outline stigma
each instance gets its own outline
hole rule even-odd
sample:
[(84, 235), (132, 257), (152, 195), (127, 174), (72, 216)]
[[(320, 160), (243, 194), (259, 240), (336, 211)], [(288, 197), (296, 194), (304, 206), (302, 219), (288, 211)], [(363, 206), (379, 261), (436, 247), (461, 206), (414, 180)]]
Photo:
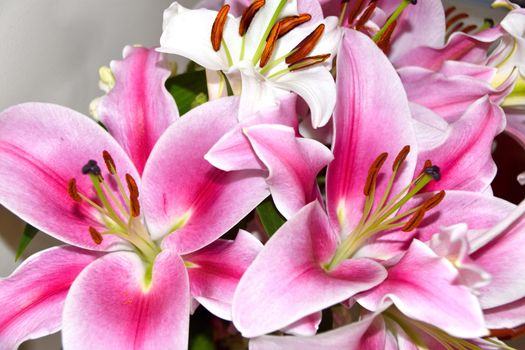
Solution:
[[(362, 217), (359, 222), (345, 237), (337, 249), (331, 261), (327, 264), (326, 269), (331, 270), (347, 259), (352, 257), (369, 239), (382, 232), (397, 229), (403, 232), (410, 232), (416, 229), (431, 210), (438, 206), (445, 197), (445, 191), (440, 191), (430, 196), (416, 206), (407, 210), (403, 210), (404, 205), (422, 190), (428, 184), (433, 181), (439, 181), (441, 177), (440, 168), (429, 161), (425, 162), (425, 166), (415, 178), (404, 188), (398, 193), (391, 193), (399, 172), (410, 151), (410, 146), (405, 146), (398, 154), (392, 164), (391, 174), (384, 191), (381, 195), (377, 193), (377, 186), (378, 176), (384, 164), (388, 157), (388, 153), (381, 153), (370, 165), (365, 183), (363, 185), (363, 194), (365, 198)], [(341, 228), (344, 229), (344, 215), (342, 210), (337, 210)]]

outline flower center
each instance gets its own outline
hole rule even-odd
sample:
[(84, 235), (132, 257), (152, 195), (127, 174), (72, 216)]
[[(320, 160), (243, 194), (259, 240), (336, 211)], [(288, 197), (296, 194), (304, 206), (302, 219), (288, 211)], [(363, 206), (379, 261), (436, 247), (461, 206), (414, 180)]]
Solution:
[[(406, 145), (399, 153), (392, 164), (392, 173), (388, 181), (385, 191), (379, 201), (375, 204), (377, 179), (382, 166), (388, 157), (387, 153), (380, 154), (372, 164), (369, 169), (363, 192), (366, 198), (363, 210), (363, 214), (359, 222), (339, 245), (332, 259), (326, 266), (326, 270), (332, 270), (343, 261), (352, 257), (355, 253), (368, 239), (381, 232), (397, 228), (405, 232), (409, 232), (417, 228), (424, 218), (427, 212), (437, 206), (445, 196), (445, 192), (441, 191), (426, 200), (421, 204), (409, 210), (399, 212), (399, 209), (418, 193), (431, 181), (440, 181), (440, 168), (427, 161), (423, 170), (411, 183), (390, 199), (389, 198), (398, 173), (411, 149)], [(342, 207), (339, 209), (338, 216), (342, 228), (344, 220)]]
[(84, 202), (91, 206), (98, 215), (92, 218), (99, 222), (103, 229), (90, 226), (86, 229), (94, 242), (98, 245), (102, 243), (104, 235), (110, 234), (115, 235), (128, 242), (145, 261), (152, 263), (160, 250), (156, 243), (152, 240), (140, 216), (139, 190), (136, 182), (130, 174), (125, 174), (127, 192), (118, 175), (114, 160), (107, 151), (103, 151), (103, 158), (109, 175), (118, 189), (114, 190), (102, 175), (102, 171), (96, 161), (90, 159), (82, 168), (82, 174), (90, 177), (96, 197), (92, 199), (78, 190), (76, 178), (71, 178), (68, 183), (68, 193), (72, 200), (79, 203)]
[[(288, 0), (281, 0), (268, 23), (265, 31), (251, 60), (251, 65), (259, 67), (255, 70), (261, 75), (271, 79), (293, 71), (307, 68), (325, 62), (331, 54), (325, 54), (309, 56), (316, 46), (323, 34), (325, 27), (323, 23), (319, 25), (295, 47), (289, 52), (281, 57), (272, 60), (278, 40), (279, 40), (298, 26), (311, 20), (312, 16), (306, 13), (278, 19)], [(211, 39), (213, 50), (218, 51), (223, 48), (230, 67), (234, 64), (230, 51), (223, 37), (223, 32), (230, 6), (225, 4), (218, 13), (212, 27), (211, 34)], [(241, 17), (238, 32), (242, 39), (239, 61), (244, 61), (246, 37), (249, 28), (254, 18), (266, 4), (264, 0), (255, 0), (244, 11)], [(288, 66), (276, 72), (270, 71), (283, 62)]]

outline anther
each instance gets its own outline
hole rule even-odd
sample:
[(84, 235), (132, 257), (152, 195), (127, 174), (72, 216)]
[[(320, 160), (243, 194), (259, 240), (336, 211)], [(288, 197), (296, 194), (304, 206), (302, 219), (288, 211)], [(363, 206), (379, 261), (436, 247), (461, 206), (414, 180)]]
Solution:
[(441, 178), (440, 169), (438, 166), (432, 165), (434, 166), (426, 167), (423, 171), (424, 173), (431, 176), (435, 181), (439, 181)]
[(280, 20), (281, 25), (279, 30), (278, 39), (282, 37), (298, 26), (311, 20), (311, 15), (309, 14), (301, 14), (297, 16), (292, 16), (286, 17)]
[(88, 230), (93, 241), (98, 245), (99, 245), (102, 243), (103, 239), (103, 237), (101, 233), (93, 227), (90, 226)]
[(452, 7), (448, 7), (445, 11), (445, 18), (447, 18), (450, 14), (456, 10), (456, 7), (454, 6), (450, 6)]
[(287, 57), (285, 61), (289, 65), (293, 64), (302, 59), (308, 56), (314, 48), (320, 39), (323, 33), (325, 28), (325, 24), (320, 24), (315, 30), (306, 37), (292, 50), (292, 54)]
[(396, 157), (392, 165), (392, 171), (397, 171), (402, 164), (404, 162), (410, 151), (410, 146), (406, 144)]
[(355, 20), (359, 14), (363, 10), (364, 6), (365, 5), (364, 0), (356, 0), (353, 7), (352, 8), (349, 13), (348, 22), (349, 25), (352, 25)]
[(273, 27), (267, 39), (260, 61), (260, 67), (263, 68), (269, 61), (273, 53), (278, 37), (278, 35), (280, 30), (281, 22), (277, 22)]
[(444, 199), (446, 194), (445, 191), (441, 191), (436, 194), (428, 199), (422, 204), (422, 208), (426, 211), (430, 210), (434, 208)]
[(368, 21), (371, 17), (376, 8), (376, 4), (377, 3), (373, 2), (368, 5), (363, 13), (359, 18), (355, 26), (355, 30), (360, 31)]
[(450, 18), (446, 23), (446, 28), (450, 28), (451, 25), (463, 19), (465, 19), (469, 17), (469, 15), (465, 13), (460, 13)]
[(211, 35), (211, 40), (212, 46), (215, 51), (219, 51), (221, 44), (223, 33), (224, 27), (226, 22), (230, 7), (229, 5), (224, 5), (218, 13), (212, 26)]
[(244, 10), (240, 21), (239, 28), (239, 35), (243, 37), (246, 33), (254, 17), (257, 13), (265, 4), (265, 0), (255, 0), (251, 5)]
[(138, 187), (135, 180), (134, 179), (130, 174), (126, 174), (125, 177), (129, 191), (130, 195), (130, 198), (134, 197), (137, 198), (139, 197), (139, 192)]
[(332, 54), (324, 54), (322, 55), (308, 56), (298, 61), (289, 67), (290, 72), (291, 71), (295, 71), (307, 68), (312, 66), (318, 64), (325, 62), (331, 55)]
[(109, 173), (113, 175), (116, 173), (116, 167), (113, 159), (109, 153), (108, 151), (104, 150), (102, 154), (107, 168)]
[(393, 21), (386, 29), (384, 33), (382, 35), (377, 41), (377, 46), (386, 54), (388, 54), (390, 47), (390, 43), (392, 35), (397, 25), (397, 21)]
[(78, 192), (76, 184), (76, 180), (75, 178), (71, 178), (68, 182), (68, 193), (71, 198), (76, 202), (81, 202), (82, 200)]
[(388, 156), (388, 153), (384, 152), (377, 157), (372, 164), (368, 172), (368, 175), (365, 183), (364, 190), (364, 195), (367, 196), (369, 195), (372, 189), (375, 184), (377, 177), (382, 166), (386, 160)]
[(86, 175), (89, 174), (97, 176), (101, 176), (101, 170), (96, 161), (94, 160), (89, 160), (82, 168), (82, 174)]
[(477, 29), (478, 28), (477, 25), (473, 24), (471, 25), (469, 25), (461, 29), (462, 32), (467, 34)]
[(130, 196), (130, 201), (131, 215), (134, 217), (138, 217), (140, 214), (140, 205), (137, 196)]
[(423, 220), (425, 216), (426, 210), (423, 208), (421, 208), (409, 219), (401, 229), (404, 232), (409, 232), (413, 230), (419, 226), (419, 225)]

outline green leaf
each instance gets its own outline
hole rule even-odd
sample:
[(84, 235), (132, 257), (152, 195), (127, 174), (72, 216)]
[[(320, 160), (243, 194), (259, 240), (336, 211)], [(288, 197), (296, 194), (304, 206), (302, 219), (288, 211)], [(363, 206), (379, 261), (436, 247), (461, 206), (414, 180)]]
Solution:
[(257, 214), (267, 234), (271, 237), (286, 221), (284, 217), (278, 212), (273, 201), (271, 197), (269, 197), (261, 203), (256, 209)]
[(181, 116), (197, 105), (204, 103), (208, 100), (206, 78), (205, 71), (201, 70), (199, 71), (193, 71), (185, 73), (169, 78), (166, 82), (166, 87), (169, 92), (174, 98), (177, 104)]
[(23, 234), (16, 252), (15, 261), (18, 261), (30, 243), (39, 231), (39, 230), (32, 226), (28, 224), (27, 223), (24, 229)]

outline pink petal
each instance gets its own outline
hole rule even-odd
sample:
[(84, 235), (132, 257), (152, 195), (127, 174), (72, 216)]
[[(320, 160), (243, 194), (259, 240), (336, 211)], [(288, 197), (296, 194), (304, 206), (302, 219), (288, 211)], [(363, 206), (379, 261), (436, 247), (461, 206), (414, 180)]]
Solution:
[(304, 336), (314, 335), (317, 331), (322, 319), (322, 312), (320, 311), (304, 317), (297, 321), (289, 325), (281, 330), (282, 332), (293, 335)]
[(429, 184), (425, 189), (429, 191), (444, 189), (466, 190), (473, 191), (483, 191), (488, 188), (496, 173), (496, 167), (492, 159), (492, 144), (495, 136), (503, 130), (505, 122), (504, 114), (501, 108), (492, 103), (487, 96), (473, 103), (462, 117), (450, 126), (446, 132), (443, 142), (431, 149), (421, 151), (418, 158), (418, 169), (422, 168), (424, 162), (428, 159), (441, 168), (441, 180)]
[(165, 251), (158, 255), (153, 267), (151, 284), (146, 287), (145, 280), (146, 267), (137, 254), (124, 252), (111, 253), (93, 263), (80, 274), (72, 286), (67, 298), (64, 309), (63, 333), (63, 347), (69, 349), (186, 349), (188, 342), (189, 312), (190, 302), (188, 279), (183, 262), (177, 254)]
[(277, 106), (264, 109), (252, 115), (245, 119), (220, 138), (207, 153), (205, 157), (211, 164), (220, 169), (226, 171), (256, 169), (264, 169), (264, 165), (255, 153), (249, 141), (242, 130), (251, 126), (262, 124), (277, 124), (297, 128), (297, 121), (296, 104), (297, 100), (296, 95), (289, 93), (279, 100)]
[(439, 258), (430, 248), (418, 240), (414, 240), (409, 249), (399, 262), (388, 270), (388, 278), (378, 286), (356, 297), (357, 301), (366, 308), (370, 310), (376, 310), (382, 306), (386, 300), (390, 299), (402, 313), (413, 319), (429, 323), (444, 330), (454, 336), (470, 338), (486, 335), (481, 309), (476, 298), (471, 294), (470, 289), (453, 283), (457, 276), (457, 272), (447, 260)]
[(507, 123), (506, 130), (515, 140), (519, 142), (522, 147), (525, 148), (525, 115), (522, 111), (510, 109), (504, 109), (507, 117)]
[(383, 280), (385, 276), (384, 268), (376, 262), (366, 259), (353, 259), (345, 261), (334, 270), (327, 272), (322, 266), (329, 262), (336, 248), (337, 239), (330, 227), (325, 213), (316, 201), (305, 207), (278, 230), (242, 277), (234, 296), (233, 309), (233, 320), (236, 327), (245, 337), (254, 337), (283, 328), (306, 316), (347, 299), (356, 293), (370, 288)]
[(269, 172), (267, 182), (278, 210), (282, 213), (285, 218), (290, 218), (304, 206), (317, 198), (319, 191), (316, 179), (317, 174), (333, 159), (333, 155), (327, 147), (317, 141), (301, 138), (296, 138), (294, 128), (278, 125), (267, 125), (263, 124), (243, 129), (258, 157), (266, 166)]
[[(250, 340), (250, 350), (286, 350), (290, 349), (313, 350), (326, 349), (375, 350), (384, 348), (385, 339), (384, 322), (379, 318), (379, 324), (375, 327), (372, 326), (377, 319), (373, 316), (369, 316), (360, 321), (352, 323), (346, 326), (314, 336), (301, 336), (263, 336)], [(383, 339), (378, 343), (374, 342), (371, 336), (377, 340)]]
[(171, 233), (162, 244), (172, 247), (179, 253), (184, 254), (197, 250), (214, 241), (236, 224), (260, 203), (268, 194), (267, 186), (260, 171), (225, 172), (214, 167), (204, 159), (204, 155), (223, 135), (237, 124), (236, 116), (237, 98), (223, 98), (203, 105), (192, 110), (166, 131), (156, 145), (146, 166), (143, 177), (143, 192), (141, 198), (149, 230), (155, 239), (160, 239)]
[[(327, 201), (330, 218), (336, 224), (337, 211), (343, 211), (350, 227), (354, 226), (360, 219), (365, 198), (363, 191), (369, 168), (377, 157), (384, 152), (389, 152), (390, 156), (383, 168), (388, 169), (378, 176), (385, 179), (378, 184), (377, 193), (382, 193), (386, 185), (394, 158), (405, 145), (416, 146), (416, 138), (411, 125), (410, 111), (404, 90), (397, 74), (385, 56), (369, 38), (360, 33), (348, 30), (345, 34), (338, 57), (337, 66), (338, 102), (334, 116), (335, 120), (335, 140), (333, 148), (335, 159), (328, 168), (327, 181)], [(392, 192), (396, 193), (410, 182), (413, 176), (415, 153), (411, 152), (408, 156), (406, 163), (398, 176)]]
[(25, 340), (37, 338), (59, 331), (62, 325), (62, 315), (63, 305), (70, 287), (77, 276), (85, 267), (98, 258), (99, 254), (70, 247), (56, 247), (37, 253), (24, 262), (11, 276), (0, 280), (0, 301), (2, 305), (2, 312), (0, 316), (0, 343), (3, 349), (15, 349)]
[(148, 157), (153, 147), (160, 136), (169, 125), (178, 118), (178, 110), (174, 100), (165, 87), (165, 82), (172, 73), (168, 62), (164, 60), (162, 54), (151, 49), (127, 46), (124, 50), (124, 59), (120, 61), (113, 61), (110, 65), (116, 81), (115, 87), (105, 96), (101, 99), (98, 111), (101, 120), (115, 138), (127, 152), (141, 174)]
[[(409, 5), (403, 12), (398, 20), (398, 24), (392, 36), (389, 56), (392, 62), (396, 62), (396, 58), (403, 56), (406, 52), (421, 46), (425, 46), (436, 47), (444, 44), (445, 40), (445, 19), (443, 5), (441, 0), (427, 0), (422, 1), (415, 5)], [(385, 2), (397, 5), (399, 2), (387, 0), (385, 1), (378, 1), (378, 6), (382, 8)], [(394, 9), (386, 12), (391, 13)]]
[(483, 308), (492, 308), (512, 302), (525, 297), (525, 280), (519, 276), (525, 276), (525, 258), (521, 248), (525, 243), (524, 231), (525, 233), (525, 218), (521, 217), (514, 225), (499, 236), (473, 253), (471, 257), (476, 264), (491, 275), (491, 283), (480, 289), (480, 294), (479, 298)]
[(219, 240), (202, 249), (183, 257), (185, 261), (191, 264), (188, 271), (190, 281), (191, 295), (201, 304), (215, 315), (227, 320), (231, 320), (231, 305), (235, 289), (239, 281), (243, 274), (262, 248), (262, 244), (251, 234), (240, 229), (235, 241)]
[(29, 103), (11, 107), (0, 114), (0, 162), (2, 166), (0, 173), (0, 203), (27, 222), (56, 238), (68, 243), (89, 249), (102, 250), (113, 248), (114, 242), (121, 242), (114, 236), (106, 236), (100, 246), (94, 243), (88, 232), (88, 227), (92, 226), (102, 231), (106, 230), (97, 218), (99, 213), (84, 201), (80, 203), (73, 201), (68, 194), (68, 181), (72, 178), (76, 178), (78, 191), (93, 199), (95, 195), (92, 184), (88, 176), (82, 175), (81, 168), (91, 159), (96, 160), (102, 169), (102, 175), (106, 178), (110, 177), (105, 168), (101, 153), (106, 149), (114, 159), (119, 174), (129, 173), (138, 181), (139, 177), (130, 159), (114, 139), (90, 118), (67, 108), (55, 105), (38, 103)]
[(470, 35), (460, 32), (454, 33), (444, 46), (436, 48), (429, 46), (421, 46), (406, 52), (404, 55), (397, 57), (394, 63), (396, 67), (413, 66), (417, 66), (437, 70), (442, 66), (444, 62), (451, 60), (463, 61), (475, 63), (483, 63), (487, 58), (487, 49), (505, 33), (500, 27), (495, 27), (484, 31), (475, 35)]
[(523, 298), (518, 300), (511, 303), (502, 305), (494, 308), (485, 309), (484, 312), (485, 319), (488, 329), (511, 329), (525, 324), (525, 298)]

